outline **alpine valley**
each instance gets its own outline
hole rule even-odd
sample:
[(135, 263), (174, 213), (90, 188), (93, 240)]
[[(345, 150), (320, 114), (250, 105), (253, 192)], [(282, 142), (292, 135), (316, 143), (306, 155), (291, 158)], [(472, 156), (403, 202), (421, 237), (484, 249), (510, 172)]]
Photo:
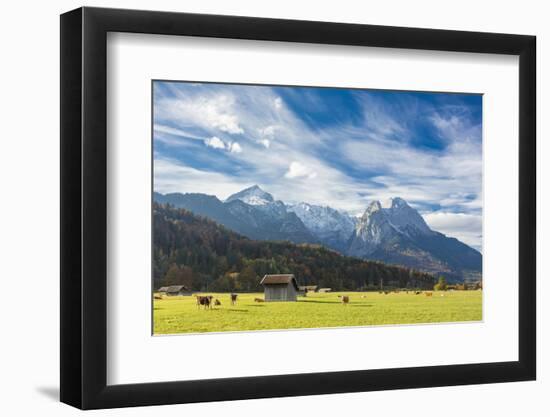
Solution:
[(384, 206), (378, 201), (373, 201), (359, 218), (329, 207), (314, 205), (303, 202), (296, 204), (286, 204), (255, 185), (228, 197), (224, 202), (216, 197), (198, 193), (176, 193), (166, 194), (154, 193), (154, 201), (160, 204), (169, 204), (177, 208), (183, 208), (197, 215), (208, 218), (250, 239), (272, 241), (289, 241), (295, 243), (319, 244), (348, 256), (402, 266), (437, 275), (442, 274), (451, 282), (480, 280), (482, 271), (482, 257), (481, 253), (456, 239), (431, 229), (419, 213), (404, 200), (398, 197), (392, 199)]

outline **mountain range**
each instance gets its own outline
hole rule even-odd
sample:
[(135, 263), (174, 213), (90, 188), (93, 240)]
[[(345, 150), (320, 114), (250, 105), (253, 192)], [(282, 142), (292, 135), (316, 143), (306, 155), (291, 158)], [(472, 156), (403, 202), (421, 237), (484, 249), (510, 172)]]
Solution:
[(420, 214), (404, 200), (398, 197), (392, 199), (387, 207), (383, 207), (379, 201), (372, 201), (360, 218), (326, 206), (313, 205), (308, 203), (286, 204), (255, 185), (228, 197), (224, 202), (217, 197), (198, 193), (176, 193), (166, 194), (154, 193), (154, 200), (161, 204), (168, 203), (174, 207), (187, 209), (197, 215), (204, 216), (234, 231), (252, 239), (261, 240), (284, 240), (296, 243), (321, 244), (344, 255), (408, 267), (434, 274), (443, 274), (450, 281), (481, 280), (482, 254), (456, 239), (433, 230), (428, 226)]

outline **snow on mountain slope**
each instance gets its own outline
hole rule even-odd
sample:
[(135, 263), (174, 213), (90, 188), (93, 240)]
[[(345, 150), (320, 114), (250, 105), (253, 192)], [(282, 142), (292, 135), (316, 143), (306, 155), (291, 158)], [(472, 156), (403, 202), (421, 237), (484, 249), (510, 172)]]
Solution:
[(240, 200), (245, 203), (251, 205), (258, 206), (267, 205), (274, 202), (273, 196), (261, 189), (258, 185), (254, 185), (239, 192), (232, 195), (225, 200), (226, 203), (236, 200)]
[(310, 231), (316, 235), (323, 243), (332, 248), (343, 252), (347, 249), (346, 245), (355, 228), (356, 219), (345, 213), (336, 210), (327, 206), (313, 205), (303, 202), (297, 204), (287, 206), (287, 210), (296, 214)]

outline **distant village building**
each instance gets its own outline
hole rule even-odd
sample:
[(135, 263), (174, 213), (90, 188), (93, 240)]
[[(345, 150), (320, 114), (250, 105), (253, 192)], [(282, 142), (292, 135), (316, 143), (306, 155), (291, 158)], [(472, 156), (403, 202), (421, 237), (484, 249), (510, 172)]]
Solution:
[(186, 287), (182, 285), (173, 285), (175, 286), (164, 287), (162, 288), (166, 288), (165, 293), (170, 296), (181, 296), (192, 295), (191, 290)]
[(280, 274), (276, 275), (265, 275), (260, 283), (264, 288), (264, 298), (266, 302), (283, 301), (297, 301), (297, 294), (299, 290), (295, 277), (291, 274)]
[(298, 295), (301, 296), (306, 296), (308, 292), (316, 292), (317, 290), (317, 286), (315, 285), (311, 285), (309, 286), (299, 286), (299, 290)]
[(332, 291), (332, 288), (321, 288), (317, 291), (320, 293), (327, 293)]

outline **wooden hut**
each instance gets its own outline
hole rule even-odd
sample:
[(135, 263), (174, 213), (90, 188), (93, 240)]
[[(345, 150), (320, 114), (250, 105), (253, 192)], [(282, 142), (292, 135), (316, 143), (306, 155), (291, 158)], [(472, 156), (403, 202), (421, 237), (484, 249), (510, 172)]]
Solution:
[(192, 295), (191, 290), (186, 287), (183, 285), (175, 285), (167, 287), (165, 293), (170, 296), (180, 296), (184, 295), (184, 296), (188, 295)]
[(162, 287), (161, 287), (156, 291), (159, 293), (166, 293), (168, 288), (170, 287), (164, 286)]
[(283, 301), (297, 301), (297, 294), (299, 290), (295, 277), (291, 274), (279, 274), (277, 275), (265, 275), (262, 279), (260, 283), (264, 288), (264, 299), (266, 302)]

